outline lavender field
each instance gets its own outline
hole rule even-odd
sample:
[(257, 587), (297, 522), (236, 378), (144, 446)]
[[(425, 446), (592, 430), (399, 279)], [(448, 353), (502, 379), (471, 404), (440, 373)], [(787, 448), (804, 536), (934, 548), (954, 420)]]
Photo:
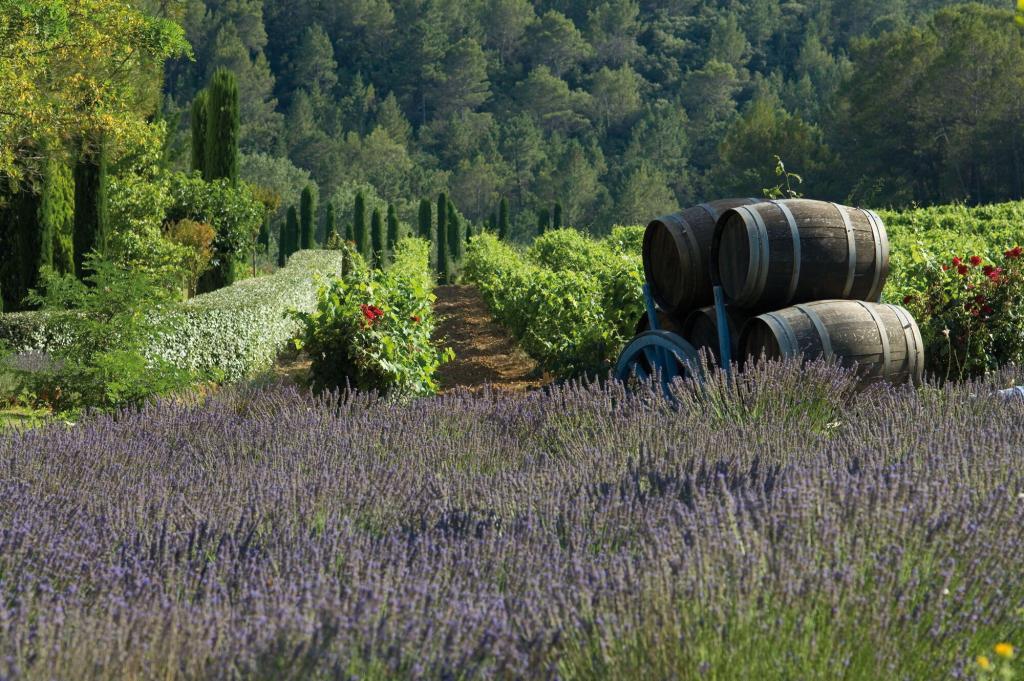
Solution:
[(0, 437), (0, 679), (513, 679), (926, 679), (975, 677), (975, 656), (1001, 641), (1024, 642), (1024, 402), (1001, 403), (981, 384), (907, 390), (880, 388), (852, 397), (850, 379), (827, 367), (803, 372), (777, 365), (758, 368), (732, 388), (713, 382), (700, 392), (681, 385), (675, 408), (652, 391), (629, 393), (620, 385), (569, 385), (527, 395), (452, 395), (393, 405), (366, 394), (315, 398), (284, 386), (232, 389), (204, 402), (165, 403), (135, 412)]

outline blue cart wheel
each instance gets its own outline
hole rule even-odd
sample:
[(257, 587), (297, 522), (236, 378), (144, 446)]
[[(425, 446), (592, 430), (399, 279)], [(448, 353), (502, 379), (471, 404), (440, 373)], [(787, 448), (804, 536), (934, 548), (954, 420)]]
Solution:
[(682, 376), (695, 376), (699, 374), (700, 366), (698, 353), (693, 346), (677, 334), (667, 331), (647, 331), (636, 336), (624, 349), (620, 355), (616, 365), (615, 375), (619, 380), (626, 381), (634, 377), (645, 381), (657, 374), (666, 395), (669, 395), (668, 387), (675, 378)]

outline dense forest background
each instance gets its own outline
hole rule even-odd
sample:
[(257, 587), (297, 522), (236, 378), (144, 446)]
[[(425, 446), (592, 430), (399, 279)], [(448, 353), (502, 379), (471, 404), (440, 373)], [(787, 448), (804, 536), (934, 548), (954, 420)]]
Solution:
[(775, 183), (776, 154), (805, 179), (804, 194), (875, 206), (965, 201), (973, 204), (1021, 197), (1024, 192), (1024, 50), (1009, 0), (977, 5), (929, 0), (187, 0), (181, 21), (195, 56), (172, 61), (165, 72), (166, 116), (177, 123), (170, 148), (176, 166), (188, 168), (188, 108), (218, 67), (228, 67), (238, 76), (241, 104), (242, 178), (286, 196), (281, 215), (311, 178), (321, 197), (343, 210), (360, 188), (374, 201), (395, 203), (404, 222), (414, 222), (416, 200), (446, 190), (465, 217), (482, 223), (507, 196), (518, 235), (532, 230), (539, 212), (560, 201), (566, 223), (602, 232), (614, 224), (633, 224), (683, 204), (726, 195), (756, 195)]

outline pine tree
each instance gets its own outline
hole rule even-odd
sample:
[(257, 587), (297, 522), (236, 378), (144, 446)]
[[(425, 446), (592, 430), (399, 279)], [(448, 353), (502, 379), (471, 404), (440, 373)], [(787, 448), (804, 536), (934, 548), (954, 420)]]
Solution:
[(193, 171), (198, 171), (201, 175), (205, 175), (206, 154), (205, 154), (208, 119), (208, 98), (206, 90), (200, 90), (193, 100), (191, 108), (191, 167)]
[(315, 239), (316, 219), (317, 209), (315, 196), (311, 185), (307, 185), (302, 191), (300, 203), (300, 222), (301, 228), (299, 245), (301, 249), (312, 249), (316, 247)]
[(442, 192), (439, 196), (437, 203), (436, 256), (437, 270), (442, 283), (447, 283), (450, 275), (447, 240), (448, 208), (449, 202), (446, 194)]
[(432, 209), (430, 201), (426, 199), (421, 199), (419, 207), (418, 220), (418, 227), (419, 237), (431, 242), (431, 233)]
[(557, 202), (554, 205), (552, 226), (555, 230), (563, 228), (563, 209), (561, 203)]
[(286, 236), (285, 240), (286, 246), (286, 253), (289, 257), (299, 249), (299, 221), (298, 214), (294, 206), (290, 206), (287, 213), (286, 224)]
[(507, 197), (502, 197), (499, 207), (498, 230), (498, 235), (500, 240), (506, 240), (510, 237), (509, 230), (509, 203)]
[(325, 244), (336, 241), (341, 237), (337, 232), (336, 215), (333, 204), (332, 202), (328, 202), (326, 206), (324, 236), (324, 242)]
[(389, 204), (387, 215), (387, 255), (389, 262), (393, 259), (400, 236), (400, 227), (396, 211), (393, 204)]
[(238, 152), (240, 119), (238, 86), (234, 75), (229, 69), (221, 68), (214, 73), (209, 86), (207, 97), (207, 123), (205, 149), (204, 179), (208, 181), (225, 178), (237, 183), (238, 177)]
[(365, 258), (369, 259), (370, 240), (367, 228), (366, 219), (366, 212), (365, 197), (361, 191), (356, 194), (353, 213), (353, 227), (357, 251)]
[(107, 155), (104, 142), (100, 138), (94, 148), (83, 150), (74, 168), (75, 206), (73, 241), (74, 264), (76, 276), (82, 278), (87, 273), (84, 264), (85, 256), (93, 251), (102, 255), (106, 254), (109, 227), (108, 220), (107, 194), (108, 190), (107, 169)]
[(372, 261), (377, 268), (384, 269), (386, 257), (385, 251), (386, 239), (385, 228), (382, 214), (379, 209), (374, 209), (371, 220), (372, 256)]
[(449, 266), (451, 271), (457, 270), (463, 260), (465, 245), (462, 234), (462, 224), (453, 204), (449, 201), (448, 210), (448, 232), (447, 239), (450, 257), (450, 261)]

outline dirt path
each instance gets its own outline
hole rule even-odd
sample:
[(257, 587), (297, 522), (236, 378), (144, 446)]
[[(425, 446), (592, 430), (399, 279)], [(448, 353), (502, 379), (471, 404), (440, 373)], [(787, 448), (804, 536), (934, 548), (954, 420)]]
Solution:
[(542, 386), (548, 381), (531, 358), (521, 350), (506, 330), (494, 321), (480, 293), (474, 286), (440, 286), (435, 289), (436, 299), (435, 310), (438, 316), (438, 325), (435, 338), (454, 350), (457, 359), (439, 368), (439, 378), (443, 390), (459, 388), (478, 388), (486, 384), (504, 390), (526, 390)]

